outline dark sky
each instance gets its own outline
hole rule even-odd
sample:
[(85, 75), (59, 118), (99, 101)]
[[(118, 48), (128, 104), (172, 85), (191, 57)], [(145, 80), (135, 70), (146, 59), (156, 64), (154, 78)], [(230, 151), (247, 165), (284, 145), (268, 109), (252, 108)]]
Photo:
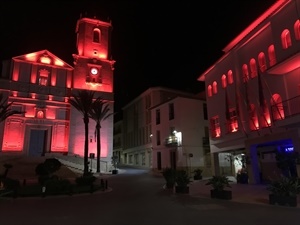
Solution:
[(56, 1), (25, 1), (3, 0), (0, 3), (0, 60), (8, 59), (15, 56), (46, 49), (66, 62), (73, 66), (72, 54), (77, 53), (75, 29), (77, 19), (83, 14), (87, 13), (105, 21), (111, 20), (113, 25), (112, 40), (112, 57), (116, 61), (114, 74), (115, 108), (118, 112), (126, 104), (151, 86), (163, 86), (196, 93), (204, 89), (204, 85), (197, 80), (198, 76), (222, 56), (222, 49), (257, 17), (276, 1), (274, 0), (234, 0), (206, 1), (184, 0), (178, 1), (134, 0)]

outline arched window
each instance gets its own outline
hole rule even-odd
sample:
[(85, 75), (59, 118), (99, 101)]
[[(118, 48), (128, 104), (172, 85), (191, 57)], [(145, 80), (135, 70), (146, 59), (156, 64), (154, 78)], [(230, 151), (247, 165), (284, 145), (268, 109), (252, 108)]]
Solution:
[(271, 108), (273, 120), (281, 120), (285, 118), (283, 105), (282, 103), (282, 99), (280, 95), (278, 94), (274, 94), (271, 99)]
[(37, 118), (44, 118), (44, 112), (41, 110), (40, 109), (37, 113)]
[(281, 34), (281, 36), (282, 48), (285, 49), (289, 48), (292, 44), (291, 40), (290, 31), (287, 29), (285, 29)]
[(215, 80), (213, 83), (213, 94), (217, 94), (218, 90), (217, 89), (217, 83)]
[(251, 78), (253, 78), (257, 76), (257, 69), (256, 60), (253, 58), (251, 58), (250, 63), (250, 69), (251, 73), (250, 74)]
[(229, 84), (233, 84), (233, 74), (232, 70), (229, 70), (227, 74), (228, 85)]
[(215, 116), (216, 117), (212, 117), (210, 120), (211, 134), (212, 137), (220, 137), (221, 133), (220, 125), (219, 120), (219, 116)]
[(268, 49), (268, 54), (270, 65), (271, 66), (275, 65), (276, 64), (276, 60), (275, 49), (274, 45), (270, 45)]
[(227, 81), (226, 76), (227, 75), (223, 74), (221, 79), (222, 81), (222, 87), (225, 88), (227, 87)]
[(249, 72), (247, 64), (245, 64), (242, 66), (243, 80), (244, 84), (246, 82), (248, 82), (249, 78)]
[(212, 95), (212, 86), (210, 85), (208, 85), (207, 89), (207, 93), (208, 97), (211, 97)]
[(264, 72), (267, 68), (265, 56), (266, 55), (262, 52), (260, 52), (258, 56), (258, 61), (259, 67), (261, 72)]
[(100, 29), (96, 28), (93, 30), (93, 42), (98, 43), (100, 43), (101, 39), (99, 38), (101, 38), (101, 34)]
[(260, 115), (260, 121), (261, 127), (270, 127), (271, 125), (271, 117), (270, 112), (265, 100), (264, 99), (264, 104), (261, 105), (260, 108), (261, 106)]
[(298, 20), (297, 20), (294, 25), (294, 31), (296, 40), (300, 40), (300, 21)]
[(259, 129), (259, 125), (258, 118), (256, 111), (255, 105), (254, 104), (250, 104), (249, 107), (249, 126), (250, 130), (254, 131), (255, 130)]

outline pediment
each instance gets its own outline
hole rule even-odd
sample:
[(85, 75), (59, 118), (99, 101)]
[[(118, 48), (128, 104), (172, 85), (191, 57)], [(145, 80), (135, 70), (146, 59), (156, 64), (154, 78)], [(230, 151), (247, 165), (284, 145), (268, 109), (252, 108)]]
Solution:
[(29, 62), (35, 64), (43, 64), (55, 67), (59, 67), (70, 70), (71, 70), (75, 69), (67, 63), (62, 60), (58, 57), (47, 50), (42, 50), (40, 51), (34, 52), (18, 56), (14, 57), (13, 56), (13, 60), (18, 61)]

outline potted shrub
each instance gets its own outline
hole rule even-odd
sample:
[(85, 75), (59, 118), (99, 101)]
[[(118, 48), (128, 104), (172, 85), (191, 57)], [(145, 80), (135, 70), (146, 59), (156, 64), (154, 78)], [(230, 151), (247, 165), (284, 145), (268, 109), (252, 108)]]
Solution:
[(172, 189), (174, 186), (175, 182), (176, 170), (172, 168), (167, 167), (163, 169), (162, 174), (166, 182), (166, 185), (165, 185), (167, 189)]
[(300, 182), (299, 178), (287, 177), (281, 177), (279, 180), (273, 181), (267, 186), (267, 191), (268, 189), (271, 193), (269, 195), (269, 204), (274, 205), (276, 204), (285, 206), (285, 205), (293, 207), (297, 207), (297, 196), (300, 192)]
[(202, 174), (203, 170), (199, 169), (196, 169), (192, 172), (194, 172), (194, 178), (193, 176), (194, 180), (201, 180), (202, 178)]
[(189, 187), (188, 185), (191, 181), (189, 176), (186, 170), (181, 169), (176, 171), (175, 184), (175, 192), (178, 193), (189, 193)]
[(211, 191), (210, 189), (211, 198), (225, 199), (230, 200), (228, 199), (232, 199), (232, 194), (231, 190), (225, 190), (225, 188), (231, 188), (230, 183), (231, 181), (224, 175), (216, 175), (211, 178), (210, 178), (206, 184), (207, 185), (211, 185), (212, 189)]
[(115, 156), (112, 156), (111, 160), (112, 158), (112, 163), (113, 167), (112, 174), (117, 174), (118, 172), (117, 168), (118, 160), (118, 156), (114, 155)]

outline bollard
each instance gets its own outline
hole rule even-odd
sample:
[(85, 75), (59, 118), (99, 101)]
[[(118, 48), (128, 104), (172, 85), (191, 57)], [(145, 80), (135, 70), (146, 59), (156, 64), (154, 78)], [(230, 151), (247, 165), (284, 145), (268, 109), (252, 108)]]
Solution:
[(45, 197), (46, 195), (46, 186), (43, 186), (42, 189), (42, 197)]
[(109, 181), (105, 180), (105, 189), (108, 189), (108, 182)]

